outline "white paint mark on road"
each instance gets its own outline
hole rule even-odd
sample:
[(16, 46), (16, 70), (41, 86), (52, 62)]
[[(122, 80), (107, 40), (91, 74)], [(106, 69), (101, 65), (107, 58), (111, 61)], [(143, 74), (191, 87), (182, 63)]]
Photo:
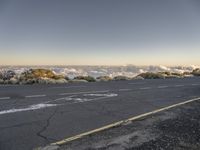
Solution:
[(200, 84), (192, 84), (192, 86), (198, 86)]
[(62, 95), (60, 96), (65, 95), (77, 94), (81, 94), (92, 93), (100, 93), (109, 92), (109, 90), (104, 90), (106, 91), (89, 91), (83, 92), (79, 92), (65, 93), (61, 93), (57, 95)]
[(48, 107), (53, 107), (58, 105), (56, 104), (45, 104), (41, 103), (41, 104), (32, 105), (24, 108), (19, 108), (17, 109), (15, 108), (7, 110), (0, 111), (0, 115), (12, 113), (20, 112), (34, 110), (40, 109)]
[[(96, 100), (108, 98), (118, 96), (118, 94), (112, 93), (108, 93), (104, 94), (92, 93), (94, 94), (90, 93), (92, 94), (86, 94), (82, 95), (85, 97), (79, 98), (81, 97), (76, 97), (79, 95), (75, 95), (61, 98), (53, 100), (54, 101), (48, 101), (45, 103), (50, 103), (60, 101), (64, 101), (64, 103), (61, 103), (64, 105), (65, 102), (74, 101), (74, 102), (69, 103), (71, 104), (90, 101)], [(94, 97), (98, 97), (96, 98), (88, 98), (88, 96)]]
[[(95, 101), (104, 99), (104, 100), (108, 99), (106, 100), (112, 100), (108, 98), (113, 97), (115, 96), (106, 96), (108, 97), (104, 96), (106, 97), (99, 97), (91, 99), (86, 99), (79, 101), (74, 101), (76, 102), (70, 104), (73, 104), (85, 102)], [(117, 95), (118, 94), (114, 95), (117, 96)]]
[(25, 96), (25, 98), (36, 98), (41, 97), (45, 97), (47, 95), (28, 95), (30, 96)]
[(103, 97), (114, 97), (119, 95), (114, 93), (109, 93), (107, 94), (84, 94), (84, 96), (90, 96)]
[(119, 91), (131, 91), (131, 89), (119, 89)]
[(53, 101), (47, 101), (44, 103), (50, 103), (60, 101), (64, 101), (62, 100), (67, 101), (72, 101), (74, 99), (71, 99), (77, 95), (73, 95), (73, 96), (64, 97), (52, 100)]
[(144, 90), (151, 89), (151, 87), (142, 87), (144, 88), (140, 88), (140, 90)]
[(5, 100), (10, 99), (10, 97), (0, 97), (0, 100)]
[(158, 86), (158, 88), (166, 88), (170, 86), (168, 86)]
[(175, 87), (183, 87), (185, 85), (175, 85)]
[[(43, 103), (31, 105), (27, 107), (23, 108), (16, 108), (5, 110), (0, 111), (0, 115), (8, 114), (13, 113), (28, 111), (41, 109), (49, 107), (53, 107), (61, 105), (67, 105), (72, 104), (85, 102), (98, 100), (102, 99), (106, 99), (111, 97), (118, 96), (118, 94), (113, 93), (110, 93), (106, 94), (96, 94), (86, 95), (89, 96), (95, 96), (98, 98), (92, 98), (92, 99), (76, 97), (74, 97), (78, 95), (75, 95), (63, 98), (56, 99), (52, 101), (48, 101)], [(63, 102), (65, 103), (57, 104), (51, 102), (62, 101), (60, 100), (69, 101), (74, 101), (71, 103), (67, 103)], [(36, 95), (34, 95), (34, 97), (36, 97)], [(32, 94), (31, 98), (33, 96), (33, 95)]]

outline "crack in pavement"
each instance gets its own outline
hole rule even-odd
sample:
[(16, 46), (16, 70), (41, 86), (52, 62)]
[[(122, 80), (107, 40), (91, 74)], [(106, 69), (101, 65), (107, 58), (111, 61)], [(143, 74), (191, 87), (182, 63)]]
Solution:
[(50, 124), (50, 121), (54, 116), (57, 112), (57, 108), (55, 108), (54, 112), (46, 119), (46, 123), (41, 130), (36, 133), (37, 136), (43, 139), (48, 143), (52, 142), (51, 141), (51, 140), (55, 140), (56, 139), (50, 138), (48, 137), (42, 134), (42, 133), (46, 131)]

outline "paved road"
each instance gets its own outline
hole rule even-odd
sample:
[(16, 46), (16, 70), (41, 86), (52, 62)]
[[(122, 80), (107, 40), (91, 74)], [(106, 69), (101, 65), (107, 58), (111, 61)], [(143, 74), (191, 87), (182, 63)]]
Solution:
[(58, 141), (68, 137), (72, 136), (121, 120), (157, 109), (163, 107), (188, 100), (193, 98), (200, 97), (200, 78), (189, 78), (187, 79), (148, 80), (129, 81), (86, 83), (58, 85), (31, 85), (9, 86), (0, 86), (0, 150), (28, 150), (40, 146), (44, 146), (50, 143)]
[(133, 121), (119, 125), (114, 128), (110, 128), (94, 134), (85, 136), (80, 139), (68, 142), (59, 146), (48, 146), (49, 150), (54, 148), (56, 150), (199, 150), (200, 148), (200, 100), (199, 98), (198, 100), (187, 103), (183, 105), (179, 105), (175, 107), (146, 116)]

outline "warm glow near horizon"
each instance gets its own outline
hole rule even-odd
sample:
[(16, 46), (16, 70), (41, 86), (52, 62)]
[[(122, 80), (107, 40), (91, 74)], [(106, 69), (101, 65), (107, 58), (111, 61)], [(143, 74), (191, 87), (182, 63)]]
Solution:
[(88, 0), (76, 2), (72, 1), (60, 1), (59, 3), (49, 0), (47, 6), (45, 1), (30, 1), (20, 0), (18, 1), (1, 1), (0, 6), (1, 10), (0, 15), (1, 24), (0, 25), (0, 65), (108, 65), (125, 65), (129, 64), (136, 65), (155, 65), (176, 66), (181, 65), (183, 66), (196, 65), (200, 66), (200, 27), (200, 20), (199, 1), (194, 0), (188, 1), (177, 0), (175, 1), (164, 1), (156, 0), (150, 1), (146, 0), (142, 1), (132, 1), (122, 2), (121, 0), (101, 1), (96, 1)]

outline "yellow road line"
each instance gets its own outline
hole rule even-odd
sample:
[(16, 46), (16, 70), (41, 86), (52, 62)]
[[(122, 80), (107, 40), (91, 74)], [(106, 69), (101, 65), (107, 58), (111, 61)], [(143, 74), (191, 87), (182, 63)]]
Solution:
[(85, 136), (93, 134), (98, 132), (103, 131), (107, 129), (122, 125), (122, 124), (127, 123), (127, 122), (136, 120), (150, 115), (160, 112), (176, 107), (189, 103), (200, 100), (200, 97), (192, 99), (191, 99), (184, 102), (179, 103), (165, 107), (146, 113), (133, 117), (129, 118), (130, 119), (123, 120), (107, 125), (100, 128), (96, 129), (83, 133), (82, 133), (78, 135), (67, 138), (57, 142), (50, 144), (53, 145), (62, 145), (68, 143), (66, 142), (70, 142), (81, 138)]

